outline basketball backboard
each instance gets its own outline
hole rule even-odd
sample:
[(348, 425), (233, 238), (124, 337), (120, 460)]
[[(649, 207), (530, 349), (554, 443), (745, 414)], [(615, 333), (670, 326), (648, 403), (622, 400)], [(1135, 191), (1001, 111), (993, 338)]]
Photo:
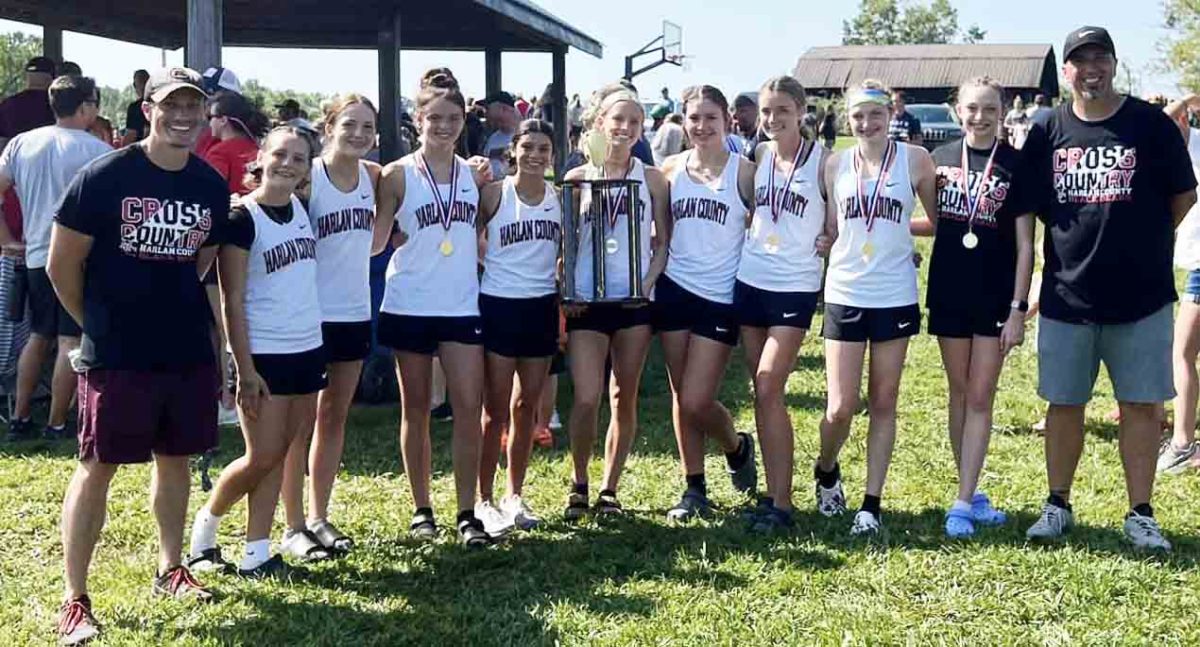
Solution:
[(682, 62), (683, 53), (682, 42), (682, 30), (681, 26), (670, 21), (664, 20), (663, 22), (662, 45), (663, 59), (678, 65)]

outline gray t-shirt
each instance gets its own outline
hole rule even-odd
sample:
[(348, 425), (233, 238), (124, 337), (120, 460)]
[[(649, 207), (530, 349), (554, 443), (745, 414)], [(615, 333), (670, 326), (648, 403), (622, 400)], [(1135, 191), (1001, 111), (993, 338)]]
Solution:
[(654, 135), (653, 141), (651, 146), (655, 164), (661, 166), (667, 157), (683, 151), (684, 131), (682, 127), (671, 122), (665, 122)]
[(484, 150), (490, 161), (493, 179), (499, 180), (505, 177), (508, 173), (507, 152), (515, 134), (498, 130), (491, 133), (487, 138)]
[(0, 155), (0, 174), (11, 180), (22, 207), (24, 236), (26, 247), (26, 265), (31, 268), (43, 268), (47, 263), (48, 251), (53, 220), (69, 183), (80, 169), (96, 158), (111, 151), (111, 147), (86, 131), (52, 125), (35, 129), (18, 135), (9, 142)]

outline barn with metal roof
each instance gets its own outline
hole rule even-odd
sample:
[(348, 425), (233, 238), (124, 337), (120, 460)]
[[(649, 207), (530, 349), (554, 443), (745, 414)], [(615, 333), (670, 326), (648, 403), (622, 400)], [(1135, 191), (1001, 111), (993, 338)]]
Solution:
[(1004, 85), (1010, 95), (1020, 94), (1027, 99), (1038, 92), (1054, 98), (1059, 93), (1058, 70), (1053, 46), (1046, 44), (956, 44), (940, 45), (837, 46), (811, 48), (798, 59), (793, 74), (809, 91), (829, 95), (839, 94), (848, 86), (869, 78), (880, 80), (890, 87), (905, 90), (910, 102), (944, 102), (963, 81), (976, 76), (988, 75)]

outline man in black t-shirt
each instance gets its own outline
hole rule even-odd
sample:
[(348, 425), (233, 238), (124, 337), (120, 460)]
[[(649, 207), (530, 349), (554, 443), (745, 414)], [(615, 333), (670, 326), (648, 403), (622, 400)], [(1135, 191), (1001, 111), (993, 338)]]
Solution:
[(207, 600), (212, 597), (180, 561), (189, 486), (188, 457), (215, 446), (218, 375), (209, 334), (208, 304), (198, 277), (211, 263), (228, 225), (229, 200), (224, 180), (205, 163), (189, 152), (205, 123), (206, 96), (199, 73), (182, 67), (159, 70), (148, 79), (143, 110), (150, 126), (146, 140), (101, 157), (76, 174), (60, 206), (52, 233), (47, 271), (65, 309), (84, 329), (77, 365), (79, 375), (79, 464), (68, 487), (63, 509), (67, 591), (58, 632), (64, 644), (74, 644), (98, 633), (86, 587), (87, 567), (104, 521), (109, 483), (120, 464), (155, 460), (154, 510), (162, 542), (153, 592), (168, 597)]
[(1026, 533), (1030, 539), (1056, 538), (1073, 525), (1069, 494), (1084, 442), (1084, 414), (1101, 362), (1106, 365), (1120, 409), (1120, 448), (1131, 510), (1124, 521), (1125, 536), (1138, 548), (1170, 550), (1150, 507), (1160, 423), (1156, 408), (1174, 395), (1171, 359), (1172, 307), (1176, 297), (1171, 263), (1174, 229), (1195, 202), (1196, 179), (1178, 129), (1158, 108), (1138, 99), (1117, 94), (1112, 85), (1116, 66), (1115, 47), (1106, 29), (1086, 26), (1069, 33), (1065, 42), (1063, 73), (1072, 88), (1073, 100), (1033, 123), (1023, 150), (1034, 187), (1036, 209), (1046, 228), (1039, 339), (1039, 394), (1049, 402), (1045, 435), (1050, 495), (1039, 520)]
[(892, 93), (892, 98), (894, 109), (894, 114), (889, 124), (888, 137), (894, 141), (905, 142), (918, 146), (923, 145), (923, 132), (920, 120), (905, 109), (905, 103), (906, 97), (902, 91), (897, 90)]
[(125, 129), (121, 144), (123, 147), (147, 137), (148, 125), (142, 110), (143, 96), (149, 75), (147, 71), (142, 68), (134, 72), (133, 81), (133, 87), (136, 98), (127, 106)]

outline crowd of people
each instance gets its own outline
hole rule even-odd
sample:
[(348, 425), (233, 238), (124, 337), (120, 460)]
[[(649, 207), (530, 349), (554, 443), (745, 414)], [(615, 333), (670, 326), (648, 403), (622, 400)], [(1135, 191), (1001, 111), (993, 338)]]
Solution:
[[(277, 576), (292, 561), (328, 559), (354, 550), (355, 542), (329, 518), (354, 390), (374, 342), (393, 351), (400, 390), (400, 446), (412, 500), (411, 537), (430, 542), (440, 535), (430, 495), (433, 375), (440, 364), (453, 416), (454, 527), (463, 545), (479, 549), (542, 520), (523, 497), (536, 430), (547, 422), (546, 388), (564, 351), (574, 389), (568, 422), (572, 468), (563, 516), (622, 515), (621, 477), (638, 430), (640, 384), (652, 338), (658, 335), (667, 367), (683, 492), (666, 517), (675, 523), (714, 516), (704, 463), (709, 438), (721, 452), (733, 488), (756, 501), (745, 516), (756, 533), (794, 529), (795, 431), (785, 402), (786, 381), (817, 312), (821, 310), (827, 397), (812, 474), (813, 505), (824, 516), (850, 514), (849, 533), (866, 538), (880, 533), (908, 341), (922, 329), (914, 238), (933, 236), (926, 299), (928, 333), (938, 338), (947, 385), (948, 430), (959, 488), (944, 517), (947, 538), (968, 538), (1008, 519), (979, 486), (991, 433), (993, 400), (1006, 356), (1024, 341), (1033, 284), (1035, 216), (1046, 229), (1038, 318), (1039, 395), (1049, 403), (1046, 425), (1047, 496), (1029, 539), (1060, 538), (1073, 524), (1071, 490), (1084, 442), (1084, 409), (1104, 363), (1120, 407), (1120, 448), (1129, 502), (1123, 533), (1136, 548), (1170, 550), (1150, 503), (1157, 470), (1176, 470), (1194, 460), (1200, 309), (1200, 221), (1193, 215), (1200, 136), (1186, 121), (1200, 101), (1192, 94), (1163, 109), (1113, 90), (1117, 51), (1107, 30), (1089, 26), (1067, 34), (1063, 68), (1073, 99), (1031, 117), (1019, 149), (1004, 140), (1005, 90), (990, 77), (964, 78), (955, 101), (965, 136), (928, 152), (904, 114), (902, 96), (870, 78), (847, 87), (841, 107), (854, 146), (834, 152), (827, 116), (812, 118), (804, 88), (789, 75), (769, 78), (754, 95), (729, 98), (710, 84), (690, 87), (660, 115), (654, 145), (645, 138), (646, 109), (630, 82), (608, 84), (568, 110), (577, 127), (563, 181), (626, 180), (563, 202), (554, 184), (556, 152), (550, 115), (503, 93), (469, 103), (450, 69), (436, 68), (423, 75), (412, 114), (415, 150), (382, 166), (374, 160), (379, 114), (361, 94), (342, 94), (312, 124), (286, 103), (275, 126), (243, 95), (231, 70), (171, 68), (134, 76), (139, 91), (117, 151), (88, 134), (100, 107), (95, 82), (78, 74), (54, 75), (53, 62), (36, 58), (26, 67), (31, 95), (47, 98), (53, 123), (14, 132), (11, 103), (0, 104), (0, 185), (15, 190), (24, 214), (0, 229), (5, 257), (23, 259), (33, 335), (22, 356), (12, 439), (31, 435), (30, 402), (39, 366), (58, 341), (48, 435), (63, 436), (72, 396), (78, 400), (79, 461), (65, 496), (62, 520), (66, 589), (59, 628), (62, 643), (74, 645), (98, 634), (86, 577), (105, 518), (108, 487), (120, 465), (154, 460), (153, 508), (161, 540), (153, 591), (167, 597), (212, 598), (193, 572), (228, 571), (247, 577)], [(246, 446), (221, 473), (186, 537), (190, 456), (214, 447), (219, 417), (235, 410)], [(740, 342), (754, 396), (755, 433), (738, 430), (717, 394), (733, 349)], [(849, 506), (839, 458), (858, 412), (866, 373), (867, 474), (858, 506)], [(244, 552), (227, 562), (217, 541), (222, 520), (243, 497), (247, 502)], [(610, 402), (601, 481), (593, 499), (590, 470), (602, 398)], [(370, 258), (389, 254), (383, 302), (373, 331), (369, 280)], [(564, 207), (582, 215), (576, 264), (561, 267)], [(1173, 438), (1159, 444), (1163, 402), (1177, 395)], [(1190, 274), (1178, 318), (1171, 253)], [(279, 499), (287, 517), (276, 553), (270, 546)], [(494, 485), (501, 452), (508, 457), (503, 498)], [(559, 297), (563, 272), (573, 272), (574, 293)]]

